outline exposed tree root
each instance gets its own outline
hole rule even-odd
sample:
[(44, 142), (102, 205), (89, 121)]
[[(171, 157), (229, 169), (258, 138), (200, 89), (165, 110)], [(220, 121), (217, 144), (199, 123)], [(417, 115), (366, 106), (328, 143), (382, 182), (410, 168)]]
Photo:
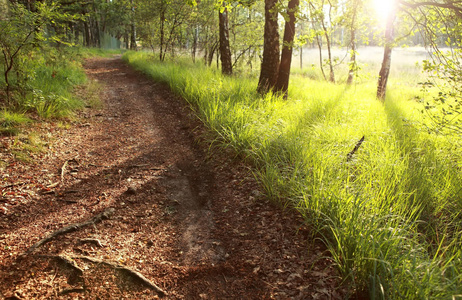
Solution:
[(79, 259), (89, 261), (93, 263), (102, 264), (109, 266), (117, 270), (122, 272), (126, 275), (139, 282), (149, 288), (155, 291), (158, 295), (162, 297), (168, 294), (167, 293), (140, 273), (137, 271), (125, 266), (115, 263), (87, 256), (73, 256), (72, 259)]
[(59, 255), (36, 255), (36, 257), (50, 259), (54, 260), (61, 268), (64, 268), (70, 271), (69, 274), (69, 283), (73, 284), (77, 282), (83, 282), (83, 277), (84, 271), (78, 266), (74, 260), (65, 256)]
[(92, 225), (100, 222), (103, 220), (107, 219), (115, 212), (115, 208), (108, 208), (101, 213), (84, 222), (72, 224), (56, 231), (52, 233), (46, 237), (38, 241), (25, 252), (21, 256), (29, 255), (39, 247), (55, 238), (55, 237), (69, 233), (90, 225)]

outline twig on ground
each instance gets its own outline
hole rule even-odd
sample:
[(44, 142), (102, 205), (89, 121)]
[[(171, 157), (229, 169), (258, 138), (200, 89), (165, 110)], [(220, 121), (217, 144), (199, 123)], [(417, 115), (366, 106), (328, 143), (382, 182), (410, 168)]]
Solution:
[(347, 154), (347, 162), (351, 160), (353, 156), (358, 150), (364, 141), (365, 140), (365, 136), (363, 136), (356, 144), (353, 150)]
[(26, 184), (26, 182), (17, 182), (19, 183), (14, 183), (7, 185), (6, 185), (2, 187), (1, 188), (1, 189), (12, 188), (10, 187), (20, 186)]
[(69, 160), (66, 160), (62, 166), (61, 169), (61, 182), (65, 181), (64, 180), (64, 177), (67, 165), (68, 165)]
[(98, 223), (105, 219), (107, 219), (115, 212), (115, 208), (108, 208), (101, 213), (84, 222), (72, 224), (56, 231), (52, 233), (46, 237), (37, 242), (32, 246), (28, 250), (22, 254), (22, 256), (27, 255), (33, 252), (34, 250), (58, 236), (63, 235), (67, 233), (72, 232), (87, 226)]

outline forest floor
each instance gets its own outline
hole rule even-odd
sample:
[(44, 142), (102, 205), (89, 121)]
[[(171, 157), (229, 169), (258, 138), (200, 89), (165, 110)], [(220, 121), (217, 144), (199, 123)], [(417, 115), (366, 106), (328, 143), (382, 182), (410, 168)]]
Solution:
[[(233, 153), (220, 148), (210, 148), (207, 142), (207, 132), (184, 101), (170, 92), (168, 88), (131, 69), (119, 57), (87, 59), (85, 66), (89, 78), (99, 83), (102, 109), (88, 108), (78, 113), (76, 118), (68, 122), (36, 122), (30, 126), (28, 136), (0, 137), (1, 178), (0, 213), (0, 299), (317, 299), (343, 299), (345, 292), (322, 244), (313, 240), (313, 234), (296, 212), (271, 203), (262, 193), (248, 165), (234, 158)], [(23, 149), (40, 149), (25, 153)]]

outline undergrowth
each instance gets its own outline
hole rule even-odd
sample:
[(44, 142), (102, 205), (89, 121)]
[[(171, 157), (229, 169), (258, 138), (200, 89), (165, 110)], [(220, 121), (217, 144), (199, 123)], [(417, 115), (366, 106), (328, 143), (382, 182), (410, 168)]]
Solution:
[[(29, 52), (27, 60), (22, 61), (17, 71), (10, 76), (11, 95), (9, 101), (6, 100), (6, 93), (0, 92), (0, 104), (2, 104), (3, 114), (0, 120), (0, 131), (4, 134), (15, 134), (19, 131), (18, 126), (29, 120), (26, 116), (30, 115), (34, 118), (44, 119), (65, 118), (71, 117), (75, 111), (86, 105), (94, 106), (96, 102), (90, 98), (94, 103), (87, 104), (84, 100), (76, 96), (75, 88), (79, 86), (91, 86), (87, 81), (86, 76), (81, 65), (82, 56), (76, 55), (76, 50), (69, 48), (58, 49), (51, 47), (46, 47)], [(0, 88), (6, 85), (0, 78)], [(7, 121), (15, 117), (13, 122)]]
[[(454, 299), (462, 295), (462, 264), (461, 235), (462, 231), (461, 146), (460, 137), (430, 134), (424, 126), (419, 104), (415, 100), (419, 90), (412, 75), (406, 85), (397, 79), (396, 89), (391, 85), (385, 105), (375, 99), (375, 79), (362, 82), (348, 89), (344, 86), (313, 80), (306, 76), (292, 76), (288, 100), (269, 95), (262, 97), (256, 93), (256, 79), (229, 77), (223, 77), (215, 71), (200, 65), (158, 62), (150, 54), (129, 52), (124, 55), (124, 59), (156, 80), (168, 83), (172, 89), (187, 100), (200, 118), (215, 134), (215, 142), (233, 149), (239, 155), (253, 162), (256, 174), (269, 197), (283, 204), (296, 207), (327, 246), (345, 283), (351, 285), (353, 293), (368, 292), (371, 299)], [(346, 157), (364, 135), (365, 140), (350, 160)]]

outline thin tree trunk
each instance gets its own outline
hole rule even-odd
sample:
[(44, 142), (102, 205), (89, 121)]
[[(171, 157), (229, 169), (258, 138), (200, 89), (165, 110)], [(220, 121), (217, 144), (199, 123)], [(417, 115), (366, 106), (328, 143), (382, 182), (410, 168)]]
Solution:
[(195, 64), (196, 61), (197, 43), (198, 41), (198, 27), (196, 27), (193, 31), (193, 37), (192, 54), (192, 59)]
[(222, 67), (222, 73), (226, 75), (232, 75), (232, 67), (231, 54), (229, 42), (228, 12), (225, 6), (227, 4), (223, 1), (224, 10), (219, 12), (219, 25), (220, 47), (220, 56)]
[[(211, 47), (209, 51), (208, 57), (207, 60), (207, 66), (209, 66), (210, 67), (213, 61), (213, 57), (218, 47), (219, 42), (217, 41), (215, 41), (213, 45)], [(217, 56), (218, 58), (218, 55)]]
[(356, 49), (356, 19), (360, 5), (360, 4), (359, 0), (353, 0), (352, 3), (351, 10), (352, 14), (350, 30), (350, 49), (351, 53), (349, 67), (349, 71), (347, 80), (346, 84), (348, 85), (352, 85), (353, 83), (354, 77), (356, 72), (357, 72)]
[(324, 33), (326, 39), (326, 43), (328, 54), (329, 72), (329, 81), (335, 83), (335, 76), (333, 66), (331, 48), (331, 43), (329, 34), (324, 22), (321, 22)]
[(289, 0), (287, 12), (289, 19), (285, 24), (282, 53), (281, 56), (281, 61), (279, 66), (278, 75), (277, 81), (274, 87), (274, 90), (284, 95), (285, 99), (287, 97), (289, 82), (290, 73), (293, 48), (295, 33), (295, 13), (298, 9), (299, 5), (299, 0)]
[(349, 71), (347, 81), (347, 85), (352, 85), (354, 77), (355, 74), (357, 70), (356, 51), (356, 30), (352, 28), (351, 33), (351, 40), (352, 38), (351, 47), (351, 54), (349, 66)]
[(159, 60), (162, 61), (163, 61), (164, 55), (163, 56), (164, 38), (165, 19), (165, 7), (164, 2), (165, 1), (161, 0), (160, 23), (160, 47)]
[(279, 66), (279, 39), (278, 24), (277, 20), (278, 14), (276, 7), (278, 0), (265, 0), (265, 18), (264, 41), (263, 57), (261, 66), (261, 70), (257, 89), (259, 93), (264, 94), (266, 93), (276, 84)]
[(394, 38), (394, 23), (396, 16), (396, 8), (394, 4), (391, 9), (387, 18), (386, 28), (385, 33), (385, 38), (384, 55), (381, 69), (379, 73), (378, 83), (377, 90), (377, 98), (383, 102), (386, 96), (387, 83), (390, 71), (391, 63), (391, 58), (393, 46)]
[(319, 59), (320, 67), (322, 74), (324, 78), (324, 80), (328, 80), (327, 79), (324, 69), (323, 65), (322, 48), (321, 39), (320, 41), (319, 35), (316, 35), (316, 40), (319, 52)]
[(136, 33), (135, 14), (135, 8), (133, 0), (130, 0), (131, 8), (131, 18), (130, 23), (131, 21), (130, 27), (131, 25), (130, 40), (130, 48), (131, 50), (135, 50), (137, 49), (136, 38)]

